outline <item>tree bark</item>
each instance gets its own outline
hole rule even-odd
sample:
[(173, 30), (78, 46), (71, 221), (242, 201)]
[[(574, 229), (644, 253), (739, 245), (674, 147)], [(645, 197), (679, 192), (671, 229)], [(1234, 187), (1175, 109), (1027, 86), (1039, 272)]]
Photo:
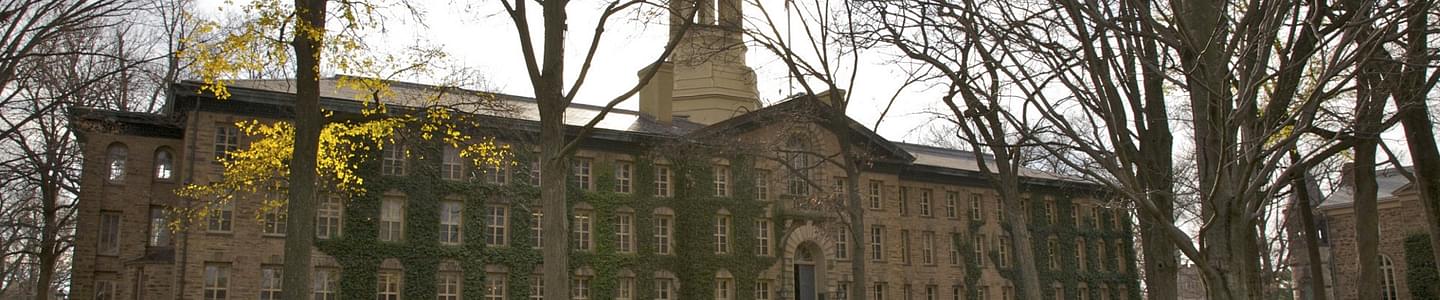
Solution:
[(1430, 241), (1436, 258), (1440, 258), (1440, 153), (1434, 136), (1435, 128), (1430, 116), (1426, 96), (1435, 83), (1426, 79), (1426, 70), (1432, 60), (1428, 54), (1427, 14), (1434, 2), (1427, 0), (1418, 0), (1412, 2), (1407, 21), (1406, 39), (1407, 51), (1401, 77), (1401, 86), (1393, 97), (1404, 132), (1413, 165), (1414, 183), (1421, 205), (1425, 212)]
[[(1297, 282), (1301, 289), (1309, 289), (1310, 297), (1300, 299), (1317, 300), (1326, 300), (1327, 296), (1324, 277), (1325, 269), (1322, 263), (1319, 245), (1318, 231), (1315, 226), (1314, 213), (1310, 200), (1312, 196), (1309, 189), (1309, 172), (1296, 174), (1292, 179), (1291, 184), (1295, 199), (1295, 204), (1293, 208), (1300, 218), (1300, 233), (1305, 244), (1306, 266), (1306, 274), (1309, 278), (1307, 282)], [(1300, 163), (1299, 153), (1292, 152), (1292, 156), (1295, 163)]]
[(565, 111), (569, 104), (563, 93), (564, 79), (565, 34), (568, 27), (566, 5), (568, 1), (543, 1), (542, 8), (544, 29), (543, 36), (543, 55), (538, 81), (533, 84), (541, 121), (540, 143), (541, 149), (541, 193), (540, 202), (543, 210), (542, 225), (544, 232), (542, 255), (542, 266), (546, 299), (563, 299), (569, 297), (570, 289), (569, 259), (570, 231), (568, 224), (569, 215), (566, 178), (568, 167), (568, 154), (563, 151), (567, 142), (564, 121)]
[[(283, 298), (289, 300), (303, 300), (311, 298), (311, 254), (315, 233), (317, 170), (319, 136), (323, 125), (323, 117), (320, 110), (319, 69), (322, 59), (323, 33), (325, 29), (327, 0), (295, 0), (296, 15), (295, 36), (291, 43), (295, 53), (296, 65), (295, 135), (293, 144), (294, 149), (290, 167), (289, 198), (287, 202), (287, 223), (284, 251), (284, 263), (282, 280)], [(315, 29), (322, 34), (313, 35), (301, 34)]]

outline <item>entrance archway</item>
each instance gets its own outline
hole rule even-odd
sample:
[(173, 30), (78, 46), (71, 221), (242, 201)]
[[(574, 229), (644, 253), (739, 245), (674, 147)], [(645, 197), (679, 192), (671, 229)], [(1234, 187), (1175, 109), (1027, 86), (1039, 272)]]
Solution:
[(810, 224), (804, 224), (793, 228), (783, 236), (783, 258), (780, 270), (783, 274), (781, 278), (784, 286), (781, 299), (808, 300), (827, 300), (830, 287), (830, 270), (828, 255), (832, 250), (834, 243), (821, 227)]
[(816, 264), (824, 258), (820, 256), (821, 250), (814, 242), (806, 242), (797, 247), (796, 255), (792, 266), (795, 291), (795, 300), (818, 300), (824, 283), (818, 281), (820, 276), (817, 272), (824, 272), (823, 268), (817, 271)]

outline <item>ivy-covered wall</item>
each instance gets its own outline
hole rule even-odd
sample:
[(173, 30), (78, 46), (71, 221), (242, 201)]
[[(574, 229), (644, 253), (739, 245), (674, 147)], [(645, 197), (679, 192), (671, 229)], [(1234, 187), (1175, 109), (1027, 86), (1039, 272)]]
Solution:
[(1440, 282), (1440, 268), (1437, 268), (1437, 262), (1432, 251), (1431, 242), (1427, 234), (1416, 234), (1407, 237), (1404, 243), (1406, 268), (1406, 278), (1412, 299), (1419, 300), (1435, 300), (1440, 299), (1440, 286), (1435, 285)]
[[(317, 248), (336, 259), (341, 266), (341, 297), (345, 299), (375, 298), (380, 262), (393, 257), (404, 266), (403, 290), (407, 299), (436, 298), (436, 276), (442, 260), (459, 261), (464, 273), (463, 292), (466, 299), (483, 296), (487, 264), (507, 268), (507, 299), (529, 299), (531, 283), (542, 259), (539, 250), (532, 247), (531, 212), (538, 212), (538, 188), (529, 185), (528, 163), (520, 163), (512, 167), (508, 186), (487, 184), (480, 180), (458, 181), (441, 180), (439, 175), (441, 146), (436, 143), (411, 143), (406, 176), (380, 176), (378, 159), (362, 163), (362, 174), (367, 174), (366, 193), (349, 200), (345, 208), (343, 233), (337, 239), (317, 241)], [(714, 197), (712, 157), (702, 150), (666, 148), (662, 156), (646, 151), (631, 152), (635, 169), (631, 193), (614, 193), (613, 160), (595, 160), (591, 170), (594, 190), (583, 190), (571, 183), (569, 200), (572, 210), (583, 202), (593, 211), (593, 251), (574, 251), (571, 258), (572, 271), (585, 266), (594, 271), (590, 289), (591, 299), (614, 299), (620, 271), (627, 269), (635, 274), (634, 296), (647, 299), (654, 294), (654, 272), (664, 270), (673, 273), (679, 283), (678, 299), (713, 299), (715, 274), (723, 268), (733, 275), (735, 299), (752, 299), (754, 283), (762, 271), (775, 263), (776, 257), (756, 255), (755, 219), (776, 217), (765, 215), (765, 207), (771, 203), (756, 200), (750, 159), (738, 156), (725, 157), (730, 163), (732, 190), (729, 197)], [(406, 199), (404, 243), (379, 242), (376, 237), (381, 199), (389, 191), (403, 192)], [(458, 198), (464, 201), (463, 244), (456, 246), (442, 245), (438, 238), (440, 200)], [(486, 206), (503, 204), (509, 207), (507, 247), (485, 246)], [(655, 255), (653, 210), (663, 206), (675, 212), (672, 239), (673, 255)], [(618, 253), (615, 243), (615, 216), (623, 207), (633, 211), (635, 253)], [(723, 208), (730, 216), (730, 254), (715, 254), (714, 217)], [(654, 197), (654, 161), (663, 157), (671, 168), (673, 197)], [(528, 162), (532, 158), (520, 156), (515, 161)], [(772, 245), (779, 234), (771, 231)]]

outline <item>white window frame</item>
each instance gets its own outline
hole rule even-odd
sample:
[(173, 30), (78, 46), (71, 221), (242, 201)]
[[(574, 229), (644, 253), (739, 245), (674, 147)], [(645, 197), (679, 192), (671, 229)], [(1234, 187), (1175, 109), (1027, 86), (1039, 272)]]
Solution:
[(714, 175), (714, 180), (715, 196), (720, 197), (726, 197), (730, 196), (730, 171), (728, 166), (718, 165), (713, 167)]
[(884, 261), (883, 240), (884, 242), (884, 227), (879, 225), (872, 225), (870, 229), (870, 239), (871, 261)]
[(321, 196), (321, 201), (317, 207), (316, 238), (323, 240), (339, 237), (343, 226), (343, 217), (344, 205), (342, 199), (337, 196), (327, 196)]
[(235, 204), (233, 200), (224, 203), (215, 208), (208, 216), (207, 229), (208, 232), (217, 233), (229, 233), (233, 231), (233, 219)]
[(634, 224), (635, 219), (633, 213), (623, 212), (616, 214), (615, 230), (616, 236), (616, 251), (622, 253), (635, 253)]
[(339, 299), (339, 270), (332, 268), (315, 268), (312, 279), (312, 300), (335, 300)]
[(672, 182), (672, 174), (668, 165), (657, 165), (655, 168), (655, 197), (673, 197)]
[(626, 194), (631, 193), (633, 185), (634, 171), (634, 163), (627, 161), (621, 161), (616, 163), (615, 174), (616, 185), (615, 190), (618, 193), (624, 193)]
[(377, 291), (378, 299), (383, 300), (400, 300), (403, 293), (403, 273), (399, 270), (390, 269), (386, 270), (381, 270), (377, 275)]
[(463, 291), (463, 276), (457, 272), (440, 272), (437, 276), (437, 300), (458, 300), (462, 299)]
[(464, 166), (464, 161), (461, 155), (459, 148), (447, 145), (442, 148), (442, 154), (441, 175), (442, 179), (447, 180), (457, 181), (465, 179)]
[(586, 158), (578, 157), (571, 160), (571, 171), (577, 186), (582, 190), (593, 190), (592, 172), (593, 162), (593, 158)]
[(576, 251), (594, 251), (593, 230), (593, 225), (594, 213), (590, 211), (576, 211), (573, 216), (572, 221), (573, 246)]
[(731, 217), (728, 215), (717, 215), (715, 219), (713, 235), (715, 239), (715, 254), (728, 254), (730, 250), (730, 240), (729, 242)]
[(281, 288), (283, 277), (282, 266), (276, 265), (266, 265), (261, 267), (261, 271), (259, 291), (259, 298), (262, 300), (274, 300), (281, 299), (282, 292)]
[[(459, 245), (463, 243), (463, 237), (464, 203), (460, 201), (441, 201), (439, 209), (439, 229), (437, 232), (437, 237), (442, 245)], [(501, 246), (505, 245), (502, 242)]]
[(771, 229), (769, 219), (759, 218), (755, 220), (756, 225), (757, 253), (758, 255), (765, 256), (769, 256), (771, 253), (771, 245), (770, 241)]
[(919, 204), (920, 212), (921, 216), (929, 217), (932, 216), (932, 195), (933, 191), (930, 189), (920, 189), (920, 199)]
[(382, 205), (380, 214), (379, 231), (377, 239), (383, 242), (399, 242), (404, 241), (404, 234), (406, 207), (406, 200), (402, 197), (384, 197), (382, 201)]
[(667, 255), (674, 254), (673, 243), (674, 217), (671, 215), (655, 215), (655, 227), (656, 254)]
[(228, 299), (229, 293), (231, 267), (229, 263), (205, 263), (202, 285), (203, 294), (201, 299), (208, 300), (219, 300)]
[(381, 174), (387, 176), (406, 176), (407, 162), (406, 155), (407, 149), (404, 144), (394, 143), (385, 145), (382, 149), (381, 158)]

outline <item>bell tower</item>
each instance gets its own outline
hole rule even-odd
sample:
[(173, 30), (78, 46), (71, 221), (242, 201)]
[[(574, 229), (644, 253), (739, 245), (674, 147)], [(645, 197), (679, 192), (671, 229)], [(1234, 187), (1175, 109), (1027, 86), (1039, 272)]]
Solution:
[[(673, 0), (670, 39), (681, 38), (669, 60), (673, 67), (672, 107), (675, 116), (687, 117), (690, 121), (709, 125), (760, 108), (754, 71), (746, 63), (746, 48), (743, 42), (742, 0)], [(679, 37), (679, 32), (686, 22), (686, 17), (693, 15), (692, 23), (683, 37)]]

